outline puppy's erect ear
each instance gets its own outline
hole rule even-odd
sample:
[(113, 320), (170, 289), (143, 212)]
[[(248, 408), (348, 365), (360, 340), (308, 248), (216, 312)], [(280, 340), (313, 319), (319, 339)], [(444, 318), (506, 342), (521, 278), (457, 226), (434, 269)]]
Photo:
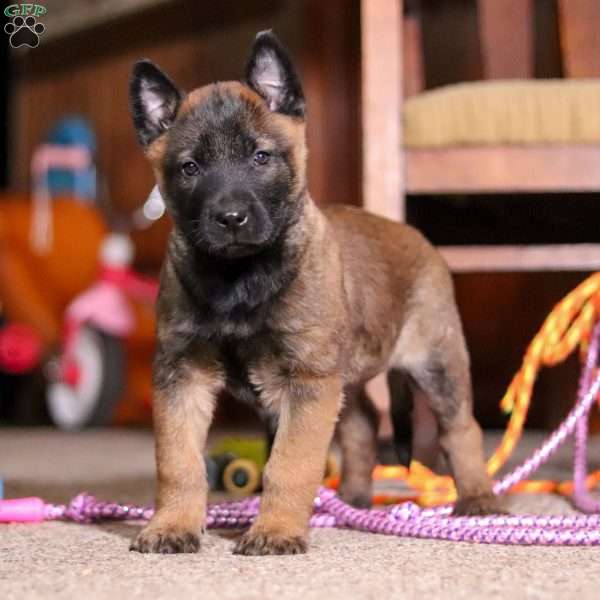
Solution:
[(171, 126), (174, 121), (181, 102), (182, 94), (168, 77), (158, 67), (148, 60), (140, 60), (134, 66), (130, 83), (129, 96), (131, 113), (138, 138), (143, 147), (147, 146)]
[(258, 33), (246, 68), (246, 80), (249, 86), (263, 97), (272, 111), (303, 118), (305, 114), (305, 101), (299, 78), (287, 52), (276, 37), (270, 30)]

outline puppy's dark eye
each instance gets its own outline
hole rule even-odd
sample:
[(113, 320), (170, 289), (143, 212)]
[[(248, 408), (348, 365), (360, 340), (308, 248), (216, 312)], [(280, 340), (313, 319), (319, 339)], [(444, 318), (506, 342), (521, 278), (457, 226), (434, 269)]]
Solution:
[(268, 152), (264, 151), (259, 151), (255, 153), (254, 158), (254, 162), (259, 165), (264, 165), (268, 163), (271, 155)]
[(190, 177), (195, 175), (198, 173), (199, 169), (198, 165), (194, 162), (192, 161), (188, 161), (182, 165), (182, 170), (185, 175)]

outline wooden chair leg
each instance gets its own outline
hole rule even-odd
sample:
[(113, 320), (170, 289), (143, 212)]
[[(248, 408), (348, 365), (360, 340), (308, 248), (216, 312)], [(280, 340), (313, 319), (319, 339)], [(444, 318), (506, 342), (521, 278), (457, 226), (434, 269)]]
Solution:
[(404, 174), (402, 144), (402, 108), (403, 96), (402, 73), (402, 45), (403, 3), (399, 0), (361, 0), (362, 82), (363, 162), (363, 206), (368, 210), (395, 220), (404, 220), (403, 185)]

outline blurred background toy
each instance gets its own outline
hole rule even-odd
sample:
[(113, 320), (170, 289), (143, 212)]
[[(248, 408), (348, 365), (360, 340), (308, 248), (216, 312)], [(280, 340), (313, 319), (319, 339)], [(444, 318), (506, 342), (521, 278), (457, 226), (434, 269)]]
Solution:
[(88, 426), (102, 426), (119, 419), (129, 421), (144, 417), (140, 410), (147, 411), (150, 405), (150, 374), (151, 354), (154, 344), (154, 320), (152, 308), (157, 294), (158, 282), (135, 272), (132, 267), (134, 249), (131, 241), (125, 234), (113, 233), (106, 236), (100, 247), (100, 270), (97, 280), (87, 289), (78, 294), (65, 310), (62, 343), (58, 356), (51, 364), (51, 375), (47, 394), (49, 413), (54, 423), (63, 429), (77, 429)]
[(256, 438), (225, 438), (212, 447), (210, 454), (206, 459), (208, 479), (212, 490), (224, 490), (236, 496), (242, 496), (249, 495), (260, 489), (262, 472), (267, 460), (267, 445), (264, 439)]
[[(206, 458), (207, 474), (211, 490), (224, 490), (230, 494), (238, 497), (250, 495), (262, 488), (262, 473), (269, 454), (269, 444), (267, 438), (227, 437), (214, 445)], [(337, 457), (331, 451), (328, 456), (324, 478), (336, 478), (339, 472)]]
[(155, 279), (137, 274), (132, 267), (134, 248), (128, 234), (131, 229), (144, 227), (163, 212), (137, 210), (131, 216), (118, 213), (110, 206), (108, 190), (95, 165), (96, 140), (91, 125), (81, 117), (69, 116), (58, 121), (42, 144), (34, 150), (31, 162), (31, 198), (14, 194), (0, 201), (0, 292), (3, 320), (0, 331), (0, 371), (9, 377), (38, 382), (41, 393), (32, 393), (29, 385), (24, 393), (15, 392), (10, 402), (15, 406), (16, 421), (28, 422), (50, 418), (59, 427), (70, 429), (113, 422), (132, 423), (149, 421), (150, 393), (150, 367), (154, 344), (153, 304), (157, 286)]

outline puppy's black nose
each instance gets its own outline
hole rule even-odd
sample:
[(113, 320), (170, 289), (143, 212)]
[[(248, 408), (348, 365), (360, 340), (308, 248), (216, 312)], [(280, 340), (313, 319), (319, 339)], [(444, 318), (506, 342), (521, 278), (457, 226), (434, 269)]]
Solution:
[(248, 222), (248, 213), (244, 210), (237, 210), (233, 211), (223, 211), (219, 212), (215, 215), (215, 219), (218, 225), (233, 231), (238, 230), (245, 226)]

